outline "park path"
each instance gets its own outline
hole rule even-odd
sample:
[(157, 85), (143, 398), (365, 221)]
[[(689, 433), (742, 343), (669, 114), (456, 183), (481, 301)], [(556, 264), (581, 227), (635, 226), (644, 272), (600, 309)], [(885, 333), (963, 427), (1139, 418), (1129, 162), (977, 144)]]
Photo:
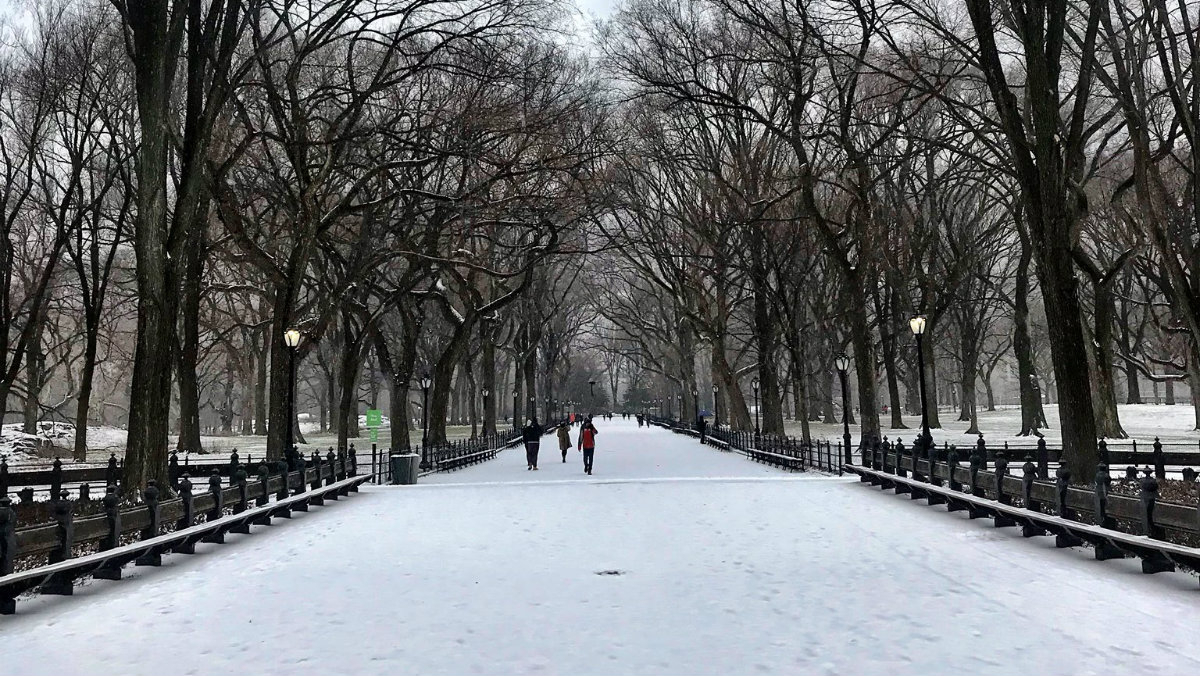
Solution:
[(329, 509), (318, 508), (248, 539), (233, 535), (222, 548), (202, 544), (196, 557), (168, 555), (161, 569), (127, 568), (126, 582), (88, 582), (71, 598), (42, 597), (22, 602), (20, 615), (0, 619), (0, 674), (491, 674), (827, 674), (1200, 673), (1193, 628), (1200, 626), (1200, 595), (1195, 578), (1182, 573), (1143, 577), (1136, 561), (1094, 562), (1088, 550), (1055, 551), (1050, 538), (1021, 539), (1015, 529), (999, 529), (860, 485), (852, 479), (781, 472), (662, 430), (601, 421), (594, 476), (583, 476), (580, 454), (573, 450), (564, 465), (548, 436), (538, 472), (527, 472), (521, 449), (505, 451), (493, 462), (430, 478), (417, 487), (371, 487)]

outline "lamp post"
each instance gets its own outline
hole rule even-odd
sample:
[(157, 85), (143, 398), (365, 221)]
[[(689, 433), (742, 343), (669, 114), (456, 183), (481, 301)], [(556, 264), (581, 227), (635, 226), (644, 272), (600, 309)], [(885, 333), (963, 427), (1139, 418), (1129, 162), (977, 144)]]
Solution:
[(594, 398), (594, 387), (597, 382), (593, 379), (589, 379), (589, 414), (595, 414), (594, 407), (595, 409)]
[(430, 377), (426, 374), (421, 377), (419, 381), (422, 391), (423, 396), (422, 413), (422, 443), (420, 467), (424, 469), (428, 468), (427, 446), (428, 438), (428, 393), (432, 383)]
[(922, 316), (918, 315), (909, 320), (910, 328), (916, 338), (919, 388), (921, 403), (921, 417), (922, 433), (920, 450), (914, 447), (913, 452), (915, 469), (915, 458), (925, 451), (931, 441), (931, 436), (928, 425), (926, 394), (926, 387), (924, 375), (923, 344), (923, 337), (926, 327), (926, 319)]
[(714, 429), (719, 429), (719, 407), (718, 398), (719, 390), (718, 385), (714, 383), (712, 386), (713, 398), (714, 424)]
[(843, 454), (845, 464), (851, 464), (851, 453), (850, 449), (851, 437), (848, 425), (848, 415), (849, 411), (848, 396), (848, 375), (849, 359), (846, 354), (842, 353), (836, 357), (835, 361), (836, 367), (839, 373), (842, 391), (843, 404), (844, 450)]
[(485, 387), (481, 389), (482, 400), (484, 411), (483, 420), (484, 418), (483, 435), (486, 437), (489, 433), (489, 426), (490, 412), (488, 396), (489, 396), (489, 389)]
[(699, 413), (699, 409), (698, 390), (695, 388), (692, 389), (692, 394), (694, 402), (694, 417), (697, 422), (700, 417)]
[(513, 429), (517, 431), (520, 427), (518, 421), (520, 415), (519, 406), (520, 408), (519, 391), (515, 387), (512, 391), (513, 405)]
[(751, 385), (755, 401), (755, 441), (757, 446), (760, 430), (759, 407), (759, 379), (756, 377), (752, 380)]
[(294, 448), (294, 430), (296, 413), (295, 409), (296, 353), (301, 337), (300, 331), (294, 329), (290, 329), (284, 332), (284, 342), (288, 348), (289, 360), (288, 406), (285, 439), (285, 456), (292, 471), (296, 470), (295, 464), (297, 453)]

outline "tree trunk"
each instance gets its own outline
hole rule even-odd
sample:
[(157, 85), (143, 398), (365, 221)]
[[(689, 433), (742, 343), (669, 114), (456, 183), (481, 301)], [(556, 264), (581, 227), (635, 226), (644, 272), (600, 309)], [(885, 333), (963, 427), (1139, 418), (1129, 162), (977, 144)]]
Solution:
[(253, 349), (248, 349), (243, 356), (247, 361), (244, 369), (240, 373), (241, 377), (240, 394), (241, 410), (240, 435), (249, 436), (255, 434), (253, 425), (255, 404), (254, 400), (255, 376), (257, 369), (257, 355)]
[(745, 397), (742, 391), (737, 378), (727, 360), (724, 349), (724, 336), (714, 337), (712, 344), (712, 368), (717, 377), (719, 389), (723, 395), (726, 405), (722, 418), (731, 429), (745, 431), (753, 429), (753, 423)]
[(73, 458), (77, 461), (85, 461), (87, 453), (87, 432), (93, 383), (98, 347), (98, 322), (88, 321), (85, 336), (85, 348), (80, 379), (80, 387), (76, 410), (76, 427), (73, 454)]
[(203, 223), (192, 223), (180, 291), (181, 332), (177, 354), (180, 419), (180, 429), (177, 448), (182, 451), (197, 451), (201, 448), (200, 433), (200, 389), (197, 371), (199, 359), (199, 318), (204, 258)]
[(269, 333), (264, 329), (261, 335), (261, 341), (258, 345), (259, 349), (255, 353), (257, 364), (256, 380), (254, 393), (255, 407), (254, 417), (255, 423), (255, 434), (259, 436), (268, 436), (268, 398), (267, 394), (268, 376), (268, 371), (271, 359)]
[(1127, 363), (1124, 370), (1126, 380), (1127, 396), (1126, 404), (1142, 404), (1143, 402), (1140, 390), (1139, 372), (1136, 366), (1130, 363)]
[(927, 326), (925, 338), (921, 343), (924, 354), (925, 377), (927, 386), (926, 399), (926, 413), (928, 421), (928, 426), (932, 429), (940, 429), (939, 400), (937, 371), (933, 348), (933, 325), (931, 321)]
[(961, 401), (961, 408), (964, 418), (970, 421), (970, 425), (965, 434), (979, 435), (978, 420), (976, 381), (978, 377), (978, 343), (973, 330), (969, 330), (960, 326), (959, 335), (962, 366), (960, 375)]
[(485, 437), (497, 434), (495, 401), (502, 401), (501, 394), (497, 388), (496, 376), (495, 347), (492, 324), (488, 318), (483, 318), (480, 325), (481, 347), (481, 388), (487, 393), (483, 398), (482, 423), (482, 432)]
[(40, 394), (45, 381), (45, 354), (43, 346), (43, 338), (47, 307), (35, 307), (30, 320), (34, 324), (29, 339), (25, 362), (26, 376), (26, 394), (23, 404), (23, 433), (28, 434), (37, 434), (40, 415)]
[(856, 275), (851, 275), (848, 284), (851, 296), (851, 305), (849, 314), (851, 341), (853, 347), (858, 390), (860, 429), (859, 445), (882, 439), (877, 404), (874, 342), (871, 336), (866, 314), (867, 303), (862, 286)]
[(1026, 242), (1023, 227), (1018, 224), (1022, 242), (1021, 251), (1015, 278), (1013, 328), (1013, 350), (1017, 361), (1019, 393), (1022, 419), (1021, 429), (1017, 436), (1039, 435), (1039, 429), (1046, 426), (1040, 387), (1036, 373), (1029, 330), (1029, 312), (1028, 301), (1030, 290), (1029, 270), (1032, 260), (1032, 252)]
[(1090, 361), (1092, 382), (1095, 388), (1093, 400), (1095, 429), (1098, 436), (1109, 438), (1124, 438), (1128, 436), (1120, 424), (1116, 398), (1116, 388), (1113, 375), (1113, 361), (1115, 357), (1113, 346), (1113, 317), (1115, 313), (1115, 303), (1108, 283), (1093, 283), (1094, 295), (1094, 332), (1091, 337), (1092, 352)]

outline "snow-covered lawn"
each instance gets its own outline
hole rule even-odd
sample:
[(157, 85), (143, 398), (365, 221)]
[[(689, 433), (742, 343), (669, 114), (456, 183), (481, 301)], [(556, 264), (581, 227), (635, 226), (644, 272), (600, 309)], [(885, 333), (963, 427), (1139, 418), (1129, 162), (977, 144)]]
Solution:
[(544, 440), (539, 472), (527, 472), (521, 449), (505, 451), (495, 461), (437, 477), (418, 487), (378, 487), (251, 536), (232, 536), (226, 546), (202, 545), (197, 557), (167, 556), (163, 569), (127, 568), (125, 582), (92, 582), (71, 597), (19, 601), (18, 616), (0, 619), (0, 674), (109, 674), (211, 674), (771, 674), (981, 674), (1200, 673), (1192, 628), (1200, 625), (1200, 595), (1195, 578), (1182, 573), (1142, 576), (1135, 561), (1094, 562), (1089, 551), (1057, 551), (1049, 538), (1029, 539), (836, 477), (788, 474), (665, 432), (616, 422), (602, 424), (593, 477), (584, 476), (577, 451), (561, 464), (553, 438)]
[[(4, 456), (11, 466), (47, 466), (53, 461), (53, 457), (39, 457), (29, 449), (37, 446), (38, 439), (46, 439), (62, 450), (60, 456), (64, 463), (72, 462), (71, 454), (74, 444), (75, 429), (72, 425), (63, 423), (40, 423), (46, 431), (33, 436), (20, 432), (21, 424), (5, 424), (3, 437), (0, 441), (0, 456)], [(87, 436), (88, 450), (88, 462), (94, 464), (107, 462), (110, 454), (123, 458), (127, 433), (124, 429), (112, 427), (89, 427)], [(227, 455), (236, 448), (244, 459), (246, 452), (259, 459), (266, 454), (267, 437), (263, 436), (215, 436), (203, 435), (201, 441), (205, 454)], [(337, 446), (337, 434), (316, 431), (315, 425), (302, 425), (306, 443), (300, 445), (305, 454)], [(359, 436), (349, 439), (360, 452), (364, 450), (370, 455), (370, 430), (363, 426)], [(447, 438), (451, 440), (470, 438), (471, 426), (447, 426)], [(390, 445), (390, 427), (379, 428), (380, 448)], [(418, 445), (421, 439), (421, 430), (410, 431), (411, 444)], [(173, 445), (176, 438), (173, 434), (171, 440)]]
[[(1189, 404), (1172, 405), (1118, 405), (1118, 413), (1123, 427), (1130, 437), (1138, 441), (1140, 450), (1143, 443), (1150, 444), (1157, 435), (1163, 443), (1186, 443), (1191, 445), (1193, 450), (1200, 450), (1200, 431), (1195, 430), (1194, 408)], [(979, 411), (979, 426), (989, 444), (1002, 444), (1007, 440), (1010, 444), (1024, 447), (1036, 446), (1037, 437), (1019, 437), (1021, 417), (1019, 408), (1004, 408), (993, 411)], [(969, 426), (969, 422), (956, 420), (958, 413), (944, 410), (940, 413), (942, 429), (932, 429), (931, 434), (940, 445), (943, 441), (961, 446), (974, 446), (977, 436), (964, 434)], [(904, 422), (910, 429), (889, 429), (890, 414), (880, 414), (883, 433), (891, 439), (901, 438), (907, 444), (911, 443), (920, 425), (920, 417), (905, 415)], [(1048, 427), (1041, 430), (1051, 447), (1061, 445), (1058, 405), (1046, 405), (1045, 409)], [(842, 424), (810, 423), (812, 435), (838, 442), (843, 433)], [(790, 435), (800, 436), (800, 422), (789, 421), (784, 425)], [(850, 424), (850, 431), (856, 441), (860, 432), (857, 424)], [(1129, 443), (1118, 439), (1117, 444)]]

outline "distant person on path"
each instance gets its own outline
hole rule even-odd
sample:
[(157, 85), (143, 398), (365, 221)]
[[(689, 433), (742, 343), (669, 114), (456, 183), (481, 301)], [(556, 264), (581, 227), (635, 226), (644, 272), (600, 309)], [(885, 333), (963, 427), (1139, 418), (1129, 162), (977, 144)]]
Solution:
[(700, 436), (700, 443), (704, 444), (706, 435), (707, 425), (707, 419), (702, 416), (697, 418), (696, 426)]
[(583, 424), (580, 432), (578, 446), (583, 450), (584, 468), (586, 474), (591, 475), (595, 448), (595, 438), (598, 432), (591, 420), (590, 416)]
[(636, 418), (638, 426), (640, 429), (643, 425), (643, 418), (642, 414), (638, 413), (640, 414), (636, 414)]
[(560, 425), (557, 432), (557, 435), (562, 456), (562, 462), (566, 463), (567, 454), (571, 443), (568, 426), (564, 425)]
[(527, 421), (527, 425), (522, 429), (522, 436), (526, 449), (527, 461), (528, 465), (527, 470), (537, 470), (538, 455), (540, 444), (540, 439), (543, 433), (542, 428), (535, 417)]

